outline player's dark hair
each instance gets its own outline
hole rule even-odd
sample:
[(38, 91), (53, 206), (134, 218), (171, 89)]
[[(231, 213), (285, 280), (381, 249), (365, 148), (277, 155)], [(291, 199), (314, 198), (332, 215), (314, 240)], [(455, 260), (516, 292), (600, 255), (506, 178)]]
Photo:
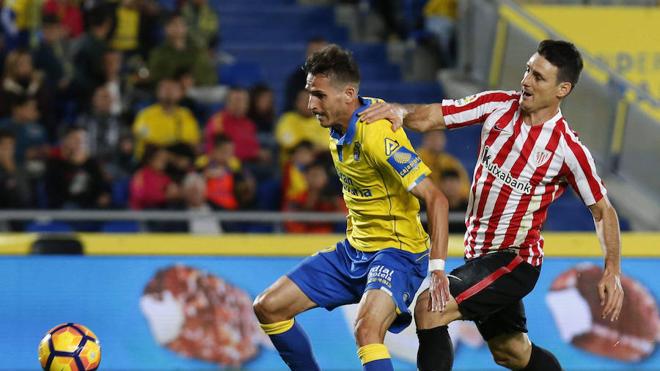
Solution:
[(303, 68), (306, 73), (314, 75), (324, 75), (337, 82), (344, 83), (352, 83), (358, 85), (360, 81), (360, 74), (358, 66), (353, 57), (351, 52), (342, 48), (335, 44), (330, 44), (319, 51), (312, 54), (307, 60)]
[(548, 40), (541, 41), (537, 49), (537, 53), (542, 56), (552, 64), (558, 68), (558, 73), (557, 78), (558, 82), (570, 82), (572, 85), (571, 90), (575, 87), (578, 82), (583, 66), (583, 61), (580, 53), (574, 44), (566, 41), (558, 40)]

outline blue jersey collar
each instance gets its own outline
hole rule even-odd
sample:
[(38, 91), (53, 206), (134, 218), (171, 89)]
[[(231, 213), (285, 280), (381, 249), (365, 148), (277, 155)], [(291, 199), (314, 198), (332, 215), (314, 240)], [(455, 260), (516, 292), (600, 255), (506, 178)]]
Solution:
[(343, 136), (340, 132), (332, 128), (330, 132), (331, 137), (338, 141), (337, 146), (350, 145), (354, 138), (356, 131), (356, 125), (359, 120), (359, 113), (366, 109), (373, 101), (370, 99), (365, 99), (358, 95), (358, 99), (361, 105), (359, 108), (354, 111), (348, 124), (347, 129)]

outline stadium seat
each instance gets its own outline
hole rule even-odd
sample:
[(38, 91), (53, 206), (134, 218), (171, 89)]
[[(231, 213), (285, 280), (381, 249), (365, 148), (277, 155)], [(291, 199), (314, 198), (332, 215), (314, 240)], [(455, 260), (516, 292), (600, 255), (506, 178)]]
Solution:
[(238, 86), (248, 88), (256, 84), (264, 81), (264, 76), (261, 68), (257, 63), (238, 61), (232, 64), (224, 64), (220, 66), (218, 71), (219, 75), (219, 80), (221, 84), (232, 86)]
[(26, 232), (39, 233), (69, 233), (74, 231), (71, 225), (67, 223), (55, 221), (32, 221), (26, 225), (25, 230)]
[(101, 232), (106, 233), (137, 233), (141, 230), (139, 222), (135, 221), (111, 221), (103, 224), (101, 228)]

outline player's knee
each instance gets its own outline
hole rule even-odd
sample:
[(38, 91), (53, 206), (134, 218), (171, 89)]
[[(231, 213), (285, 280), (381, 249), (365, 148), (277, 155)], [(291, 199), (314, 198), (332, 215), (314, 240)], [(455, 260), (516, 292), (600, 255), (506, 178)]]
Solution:
[(354, 326), (354, 334), (356, 341), (359, 346), (362, 346), (375, 343), (382, 343), (384, 339), (385, 331), (380, 324), (368, 317), (363, 317), (357, 319)]
[(277, 320), (273, 319), (277, 314), (277, 309), (276, 300), (272, 295), (267, 292), (264, 292), (257, 296), (253, 303), (253, 309), (256, 316), (261, 323), (270, 323)]
[(418, 297), (414, 310), (414, 316), (417, 329), (430, 329), (435, 327), (448, 325), (449, 321), (445, 313), (437, 312), (432, 312), (428, 310), (428, 303), (430, 299), (429, 296), (424, 293)]
[(529, 359), (528, 353), (531, 351), (531, 344), (527, 341), (523, 341), (520, 339), (510, 339), (507, 341), (495, 343), (493, 342), (489, 342), (489, 347), (494, 360), (500, 366), (514, 370), (515, 369), (521, 369), (525, 367)]

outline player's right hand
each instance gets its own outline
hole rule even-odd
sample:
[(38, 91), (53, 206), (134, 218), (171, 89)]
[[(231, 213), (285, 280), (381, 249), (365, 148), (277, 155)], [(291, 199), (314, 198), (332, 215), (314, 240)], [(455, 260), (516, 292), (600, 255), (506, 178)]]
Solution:
[(434, 312), (442, 312), (445, 310), (446, 306), (450, 299), (449, 282), (444, 270), (435, 270), (430, 273), (430, 284), (429, 291), (430, 297), (428, 310)]
[(392, 123), (392, 130), (395, 131), (402, 127), (404, 118), (407, 112), (403, 106), (398, 104), (381, 102), (377, 102), (372, 104), (359, 114), (362, 121), (368, 124), (382, 119), (386, 119)]

